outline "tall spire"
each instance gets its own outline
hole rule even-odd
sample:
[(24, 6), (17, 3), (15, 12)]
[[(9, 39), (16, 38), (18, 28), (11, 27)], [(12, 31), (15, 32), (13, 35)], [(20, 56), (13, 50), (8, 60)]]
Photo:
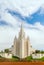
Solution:
[(19, 31), (23, 32), (23, 21), (21, 24), (21, 30)]
[(24, 35), (23, 23), (22, 21), (21, 25), (20, 34), (19, 33), (20, 37), (21, 37), (25, 36)]

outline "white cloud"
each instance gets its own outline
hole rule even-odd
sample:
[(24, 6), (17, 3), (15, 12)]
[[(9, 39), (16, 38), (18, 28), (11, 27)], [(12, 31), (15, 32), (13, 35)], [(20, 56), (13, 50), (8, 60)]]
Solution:
[[(29, 14), (31, 14), (37, 11), (42, 4), (44, 4), (44, 1), (43, 0), (33, 0), (33, 3), (32, 0), (29, 1), (29, 0), (2, 0), (0, 1), (0, 16), (1, 16), (1, 20), (3, 20), (8, 23), (11, 24), (13, 26), (13, 28), (12, 27), (5, 26), (3, 27), (3, 26), (0, 26), (0, 49), (4, 49), (4, 48), (9, 47), (13, 44), (14, 37), (16, 35), (18, 36), (18, 32), (19, 32), (19, 26), (21, 23), (22, 20), (18, 19), (17, 17), (13, 17), (13, 16), (11, 16), (11, 14), (6, 11), (7, 8), (11, 9), (15, 11), (15, 10), (21, 13), (23, 16), (28, 16)], [(40, 43), (41, 45), (44, 45), (44, 26), (40, 24), (40, 22), (37, 22), (33, 25), (31, 24), (24, 23), (24, 27), (26, 28), (24, 29), (27, 36), (29, 36), (30, 37), (31, 44), (33, 45), (33, 47), (35, 47), (35, 48), (39, 48), (40, 45)], [(38, 46), (37, 45), (38, 45)], [(37, 47), (36, 47), (37, 46)]]
[[(13, 6), (18, 9), (17, 10), (22, 14), (22, 15), (27, 16), (35, 12), (39, 9), (42, 4), (44, 4), (44, 1), (42, 0), (43, 1), (39, 0), (33, 0), (33, 3), (32, 0), (18, 0), (20, 1), (16, 0), (13, 0), (12, 3), (11, 2), (11, 0), (9, 0), (10, 3), (15, 5)], [(15, 2), (14, 3), (14, 1), (15, 1)]]
[[(32, 28), (25, 29), (26, 35), (30, 37), (30, 41), (32, 45), (35, 49), (43, 49), (44, 41), (44, 26), (42, 25), (38, 22), (34, 23), (36, 24), (29, 26), (32, 27)], [(40, 45), (41, 45), (41, 46), (40, 47)]]
[(43, 3), (44, 5), (44, 0), (32, 0), (34, 1), (30, 0), (1, 0), (0, 3), (0, 8), (5, 9), (7, 8), (18, 11), (19, 12), (24, 16), (27, 16), (34, 13), (35, 12), (42, 6)]
[(12, 45), (13, 44), (15, 35), (18, 35), (18, 31), (17, 33), (18, 29), (17, 27), (17, 30), (8, 26), (2, 26), (4, 27), (0, 26), (0, 50), (7, 48), (10, 48)]
[[(24, 30), (26, 35), (26, 37), (29, 36), (30, 39), (30, 41), (33, 47), (36, 49), (41, 49), (41, 47), (43, 47), (42, 45), (44, 45), (44, 29), (43, 28), (44, 28), (44, 26), (41, 25), (40, 23), (37, 22), (37, 23), (35, 23), (34, 25), (31, 25), (26, 23), (24, 24)], [(12, 27), (4, 26), (4, 27), (0, 27), (0, 49), (3, 49), (7, 47), (8, 48), (8, 47), (11, 47), (11, 45), (13, 44), (14, 41), (14, 38), (15, 38), (15, 34), (18, 38), (19, 30), (20, 30), (19, 26), (16, 26), (15, 28), (11, 28)], [(41, 28), (39, 26), (41, 26)], [(20, 26), (20, 23), (19, 23)], [(41, 29), (39, 30), (39, 29)], [(39, 25), (38, 24), (39, 24)], [(38, 46), (37, 45), (38, 45)], [(41, 46), (40, 45), (41, 45)], [(39, 47), (40, 46), (40, 47)], [(42, 48), (43, 49), (43, 48)]]
[(39, 13), (39, 15), (44, 15), (44, 4), (43, 4), (40, 9), (41, 9)]

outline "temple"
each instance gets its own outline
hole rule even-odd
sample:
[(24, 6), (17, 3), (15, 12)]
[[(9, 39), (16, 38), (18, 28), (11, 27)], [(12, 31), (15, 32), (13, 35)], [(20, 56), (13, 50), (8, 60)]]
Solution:
[(23, 28), (23, 24), (21, 24), (21, 28), (17, 39), (16, 35), (14, 41), (12, 48), (12, 53), (15, 57), (16, 56), (20, 58), (24, 58), (31, 55), (34, 51), (35, 53), (35, 50), (33, 49), (31, 44), (30, 41), (29, 37), (25, 38), (25, 33)]

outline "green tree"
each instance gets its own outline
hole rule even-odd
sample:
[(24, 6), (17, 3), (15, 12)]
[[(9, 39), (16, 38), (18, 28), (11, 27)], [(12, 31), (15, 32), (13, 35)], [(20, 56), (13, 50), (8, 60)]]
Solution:
[(41, 51), (42, 55), (44, 52), (44, 51)]
[(40, 53), (41, 51), (40, 50), (36, 50), (35, 53)]
[(10, 52), (9, 49), (5, 49), (4, 52), (9, 53)]

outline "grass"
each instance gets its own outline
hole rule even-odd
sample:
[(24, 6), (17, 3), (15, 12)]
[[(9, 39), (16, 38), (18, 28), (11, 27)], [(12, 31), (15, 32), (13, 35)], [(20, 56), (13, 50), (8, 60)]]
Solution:
[(14, 56), (13, 55), (11, 60), (14, 61), (19, 61), (21, 59), (18, 57)]
[(33, 60), (32, 56), (29, 56), (24, 59), (27, 61), (32, 61)]
[(19, 61), (19, 58), (18, 57), (14, 57), (14, 55), (11, 59), (5, 58), (0, 56), (0, 62), (10, 62)]
[(10, 59), (5, 58), (0, 56), (0, 62), (19, 62), (17, 61), (24, 62), (28, 62), (26, 61), (30, 62), (31, 60), (31, 62), (36, 61), (34, 62), (38, 61), (36, 62), (43, 61), (44, 61), (44, 57), (36, 59), (33, 59), (32, 56), (29, 56), (23, 59), (21, 59), (15, 56), (11, 56), (13, 57)]
[(44, 61), (44, 57), (43, 57), (39, 60)]
[(31, 61), (32, 59), (32, 57), (30, 56), (23, 59), (21, 59), (15, 56), (11, 56), (13, 57), (10, 59), (4, 58), (0, 56), (0, 62), (16, 62), (21, 61), (19, 62), (26, 61)]

